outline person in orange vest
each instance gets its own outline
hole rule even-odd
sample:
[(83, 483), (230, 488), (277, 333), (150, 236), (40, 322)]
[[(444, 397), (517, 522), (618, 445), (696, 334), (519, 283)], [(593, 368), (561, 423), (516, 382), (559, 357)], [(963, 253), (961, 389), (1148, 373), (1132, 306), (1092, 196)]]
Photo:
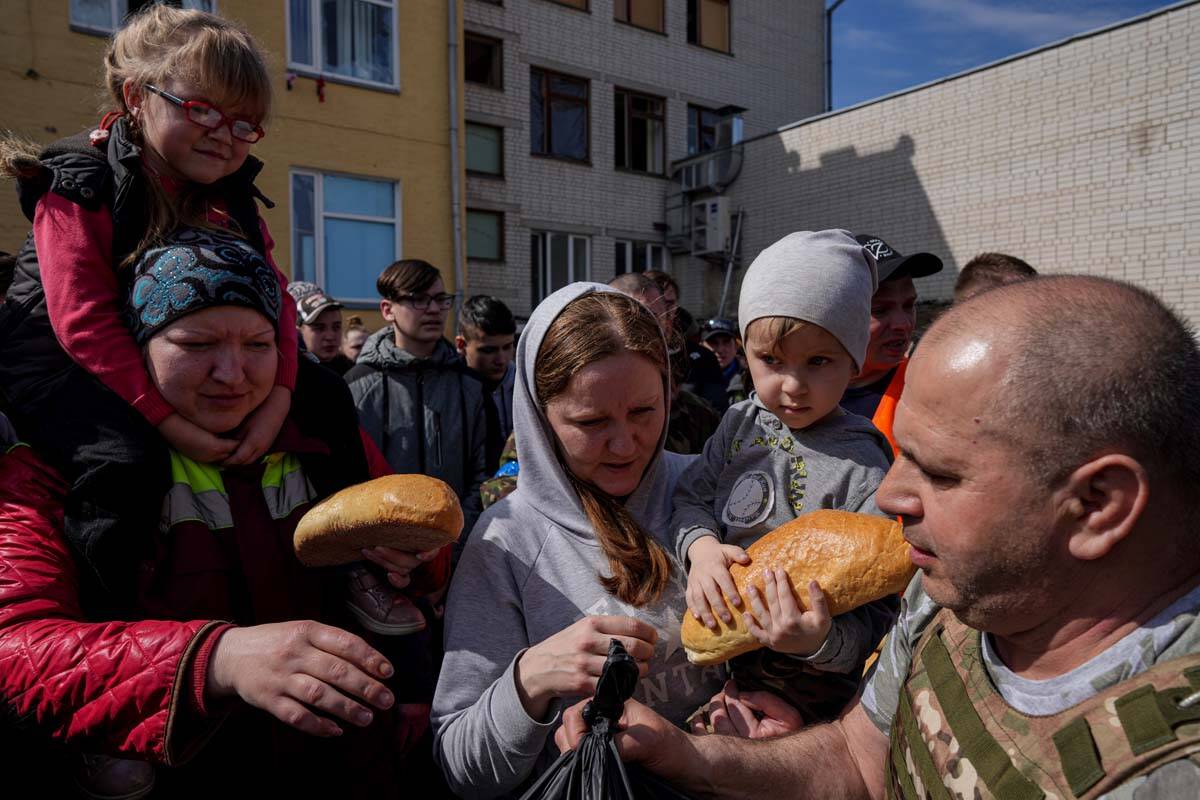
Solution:
[(851, 382), (841, 400), (841, 406), (851, 412), (869, 418), (888, 439), (895, 451), (896, 445), (892, 432), (895, 408), (903, 388), (908, 353), (916, 323), (916, 308), (917, 293), (913, 279), (932, 275), (941, 271), (943, 263), (937, 256), (926, 252), (902, 255), (877, 236), (862, 233), (854, 238), (877, 260), (879, 286), (872, 298), (870, 336), (864, 364), (860, 373)]

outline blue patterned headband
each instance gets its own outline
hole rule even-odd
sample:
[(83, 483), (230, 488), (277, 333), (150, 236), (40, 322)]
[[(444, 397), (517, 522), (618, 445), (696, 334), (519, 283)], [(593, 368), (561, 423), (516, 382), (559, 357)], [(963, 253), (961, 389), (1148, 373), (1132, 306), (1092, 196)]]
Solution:
[(260, 254), (248, 243), (236, 237), (199, 229), (185, 229), (174, 233), (171, 243), (146, 250), (132, 271), (125, 313), (126, 321), (140, 346), (159, 331), (186, 315), (208, 308), (227, 305), (245, 307), (260, 312), (277, 328), (281, 304), (281, 289), (275, 273)]

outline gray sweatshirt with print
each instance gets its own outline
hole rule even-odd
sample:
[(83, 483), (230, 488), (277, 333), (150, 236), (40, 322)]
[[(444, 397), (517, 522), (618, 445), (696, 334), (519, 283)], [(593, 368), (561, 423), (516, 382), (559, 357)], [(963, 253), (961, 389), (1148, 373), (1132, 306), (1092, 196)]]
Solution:
[[(874, 501), (875, 492), (891, 463), (891, 447), (884, 436), (868, 419), (843, 411), (805, 429), (791, 431), (754, 396), (729, 408), (701, 456), (682, 474), (674, 498), (673, 526), (677, 558), (686, 565), (689, 546), (704, 536), (716, 537), (725, 543), (747, 548), (768, 532), (808, 511), (828, 509), (881, 514)], [(849, 672), (861, 664), (888, 630), (895, 618), (895, 601), (888, 600), (871, 603), (835, 618), (833, 627), (823, 647), (808, 660), (811, 665), (826, 672)]]
[[(689, 664), (680, 641), (680, 627), (686, 608), (684, 573), (676, 564), (671, 581), (658, 601), (640, 608), (630, 607), (608, 593), (599, 582), (611, 569), (576, 494), (556, 457), (553, 434), (531, 391), (533, 363), (548, 326), (568, 302), (589, 291), (613, 291), (595, 284), (572, 284), (546, 299), (533, 314), (518, 345), (514, 418), (521, 474), (517, 490), (482, 513), (450, 584), (445, 621), (445, 656), (433, 704), (434, 753), (454, 793), (471, 799), (515, 795), (559, 756), (553, 738), (561, 709), (582, 698), (559, 698), (545, 720), (531, 719), (520, 701), (514, 673), (516, 660), (525, 650), (590, 615), (631, 616), (651, 624), (658, 632), (654, 658), (633, 696), (678, 725), (722, 687), (727, 672), (721, 667), (700, 668)], [(671, 497), (680, 474), (693, 457), (662, 451), (665, 429), (658, 453), (624, 506), (643, 528), (671, 554)]]

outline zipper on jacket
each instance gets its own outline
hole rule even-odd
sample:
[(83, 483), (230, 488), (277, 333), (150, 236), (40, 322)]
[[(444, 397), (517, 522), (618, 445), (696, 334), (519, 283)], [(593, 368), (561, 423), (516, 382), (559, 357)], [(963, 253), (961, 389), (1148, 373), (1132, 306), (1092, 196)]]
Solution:
[(423, 388), (425, 369), (418, 369), (416, 373), (416, 403), (417, 407), (416, 420), (419, 435), (417, 436), (418, 448), (418, 457), (421, 474), (427, 474), (426, 455), (426, 437), (427, 433), (425, 415), (424, 393)]

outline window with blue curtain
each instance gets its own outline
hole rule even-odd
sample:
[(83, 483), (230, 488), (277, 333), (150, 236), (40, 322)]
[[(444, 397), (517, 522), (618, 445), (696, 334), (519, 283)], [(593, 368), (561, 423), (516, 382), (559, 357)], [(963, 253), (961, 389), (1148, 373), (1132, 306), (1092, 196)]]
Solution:
[[(127, 18), (151, 4), (150, 0), (70, 0), (69, 9), (71, 25), (86, 32), (111, 33), (121, 26)], [(214, 0), (157, 0), (159, 3), (185, 9), (191, 9), (212, 12), (216, 10)]]
[(398, 258), (398, 233), (400, 229), (400, 212), (397, 199), (397, 184), (392, 181), (294, 170), (292, 177), (292, 266), (294, 279), (314, 280), (330, 295), (342, 301), (372, 303), (378, 300), (375, 283), (379, 273)]
[(387, 86), (396, 86), (395, 51), (395, 0), (288, 0), (289, 66)]

